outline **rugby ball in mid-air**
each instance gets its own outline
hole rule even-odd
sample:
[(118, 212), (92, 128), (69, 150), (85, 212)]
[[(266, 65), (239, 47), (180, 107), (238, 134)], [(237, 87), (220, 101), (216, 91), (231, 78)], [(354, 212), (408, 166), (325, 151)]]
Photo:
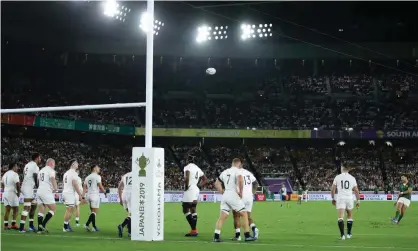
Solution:
[(210, 75), (214, 75), (216, 73), (216, 69), (214, 68), (208, 68), (206, 71), (206, 73)]

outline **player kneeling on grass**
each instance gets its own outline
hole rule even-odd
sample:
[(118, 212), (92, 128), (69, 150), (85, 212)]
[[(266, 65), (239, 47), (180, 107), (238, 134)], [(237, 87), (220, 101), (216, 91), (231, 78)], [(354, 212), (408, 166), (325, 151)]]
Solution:
[(221, 206), (221, 210), (219, 218), (216, 224), (213, 241), (216, 242), (221, 242), (220, 235), (222, 227), (225, 221), (228, 217), (230, 211), (232, 210), (237, 212), (243, 220), (242, 224), (244, 228), (245, 241), (254, 241), (256, 238), (251, 237), (249, 232), (250, 230), (247, 213), (243, 199), (242, 201), (244, 182), (242, 173), (240, 169), (242, 167), (242, 163), (240, 159), (234, 158), (232, 163), (232, 167), (223, 171), (216, 181), (215, 186), (218, 192), (222, 194)]
[(392, 219), (393, 223), (398, 224), (399, 224), (404, 215), (406, 210), (410, 205), (411, 201), (411, 197), (413, 186), (408, 180), (408, 178), (404, 175), (401, 176), (402, 183), (400, 187), (398, 196), (398, 200), (395, 204), (397, 208), (395, 217)]
[[(1, 181), (1, 185), (3, 193), (3, 199), (5, 208), (4, 221), (4, 230), (14, 229), (17, 230), (18, 228), (16, 224), (16, 220), (19, 209), (20, 180), (17, 172), (18, 167), (16, 163), (9, 164), (9, 169), (3, 176)], [(10, 228), (8, 222), (11, 209), (13, 211), (12, 218), (12, 223)]]
[[(244, 182), (242, 198), (243, 202), (244, 202), (248, 217), (248, 220), (253, 233), (254, 238), (258, 239), (259, 235), (259, 231), (254, 222), (251, 216), (252, 206), (253, 208), (254, 195), (258, 186), (258, 182), (254, 176), (251, 172), (245, 169), (241, 168), (241, 170)], [(241, 226), (240, 221), (240, 216), (238, 212), (233, 211), (234, 221), (235, 237), (231, 240), (241, 241), (240, 230)]]
[(185, 179), (185, 191), (183, 197), (183, 202), (182, 207), (183, 213), (187, 220), (191, 228), (190, 232), (185, 235), (187, 237), (194, 237), (198, 235), (197, 226), (197, 210), (196, 212), (200, 192), (200, 188), (206, 184), (206, 177), (201, 169), (196, 165), (192, 163), (194, 156), (188, 156), (188, 160), (189, 164), (185, 166), (183, 171)]
[[(38, 229), (39, 233), (48, 233), (46, 226), (50, 219), (54, 216), (56, 208), (55, 199), (54, 193), (58, 191), (57, 184), (55, 177), (55, 160), (49, 158), (46, 162), (46, 166), (40, 170), (38, 177), (39, 183), (39, 187), (37, 193), (37, 201), (39, 209), (38, 214)], [(44, 218), (46, 207), (49, 211)]]
[[(89, 232), (95, 232), (99, 231), (96, 225), (96, 216), (98, 212), (100, 204), (100, 191), (104, 193), (107, 198), (107, 194), (102, 184), (101, 176), (99, 175), (100, 171), (100, 167), (97, 165), (93, 165), (91, 168), (91, 174), (86, 177), (84, 184), (84, 189), (83, 194), (87, 194), (86, 199), (90, 207), (91, 213), (87, 221), (83, 227)], [(91, 230), (89, 227), (90, 223), (91, 223), (93, 227)]]
[[(84, 197), (78, 183), (78, 175), (76, 171), (78, 168), (78, 161), (71, 161), (70, 169), (64, 174), (63, 179), (63, 190), (62, 194), (64, 202), (66, 206), (66, 211), (64, 217), (63, 232), (73, 232), (73, 231), (69, 223), (71, 218), (78, 199), (77, 197), (81, 198), (82, 201), (84, 201)], [(78, 195), (76, 198), (76, 194)]]
[[(360, 196), (356, 180), (353, 176), (348, 173), (350, 169), (347, 167), (342, 166), (341, 171), (342, 173), (336, 176), (333, 182), (331, 190), (331, 198), (333, 198), (332, 204), (335, 205), (338, 212), (338, 225), (340, 232), (340, 236), (341, 240), (345, 240), (346, 236), (344, 230), (344, 215), (347, 211), (347, 237), (349, 240), (352, 236), (352, 230), (353, 222), (352, 211), (354, 207), (353, 190), (357, 199), (356, 206), (358, 208), (360, 204)], [(337, 189), (338, 193), (335, 201), (334, 197)]]
[(118, 230), (118, 233), (119, 237), (123, 237), (123, 230), (126, 225), (128, 229), (128, 236), (131, 236), (131, 205), (132, 183), (132, 172), (129, 172), (124, 175), (119, 183), (118, 188), (118, 192), (120, 200), (120, 203), (128, 213), (128, 215), (121, 224), (117, 226)]

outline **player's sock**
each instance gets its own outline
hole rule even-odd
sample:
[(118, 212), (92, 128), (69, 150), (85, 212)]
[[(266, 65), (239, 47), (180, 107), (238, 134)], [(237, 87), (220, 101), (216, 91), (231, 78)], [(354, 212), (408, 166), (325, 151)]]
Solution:
[(351, 235), (351, 232), (353, 224), (353, 220), (351, 219), (347, 219), (347, 234), (350, 235)]
[(4, 227), (7, 228), (8, 228), (8, 221), (4, 221)]
[(24, 229), (25, 224), (25, 220), (21, 220), (20, 222), (19, 231), (23, 231)]
[(197, 214), (198, 213), (193, 213), (192, 216), (193, 219), (192, 230), (196, 230), (198, 217)]
[(398, 218), (398, 224), (400, 222), (404, 215), (402, 214), (400, 214)]
[(132, 218), (128, 217), (129, 218), (127, 226), (128, 230), (128, 233), (131, 234), (131, 219)]
[(68, 228), (69, 223), (65, 221), (64, 222), (63, 228), (65, 229), (69, 229)]
[(396, 214), (394, 218), (395, 219), (397, 220), (399, 218), (400, 212), (398, 211), (396, 211)]
[(339, 218), (338, 221), (338, 225), (340, 232), (340, 236), (344, 236), (344, 220), (341, 218)]
[(240, 228), (236, 228), (238, 229), (235, 229), (235, 238), (239, 238), (240, 236)]
[(189, 212), (185, 214), (187, 220), (192, 230), (193, 222), (193, 218), (190, 212)]
[(45, 228), (47, 224), (50, 219), (54, 216), (54, 212), (53, 211), (49, 211), (46, 215), (42, 223), (42, 224)]
[(29, 219), (29, 228), (34, 228), (34, 219)]
[(123, 228), (128, 225), (130, 219), (129, 215), (128, 217), (126, 217), (121, 225), (122, 227)]
[(215, 230), (214, 235), (214, 239), (217, 239), (215, 240), (220, 239), (220, 235), (221, 231), (216, 229)]
[(88, 226), (89, 226), (92, 221), (93, 213), (91, 213), (85, 225)]
[(245, 232), (244, 234), (245, 238), (250, 238), (251, 236), (249, 232)]
[(13, 228), (16, 224), (16, 220), (12, 220), (12, 223), (11, 224)]
[(37, 219), (38, 221), (38, 229), (40, 225), (42, 225), (44, 217), (45, 216), (41, 213), (38, 213)]
[(255, 232), (256, 228), (256, 226), (253, 222), (251, 225), (250, 223), (250, 226), (253, 232)]
[(92, 212), (91, 216), (92, 214), (92, 220), (91, 221), (93, 228), (96, 228), (96, 213)]
[(79, 224), (79, 217), (77, 217), (75, 218), (76, 224)]

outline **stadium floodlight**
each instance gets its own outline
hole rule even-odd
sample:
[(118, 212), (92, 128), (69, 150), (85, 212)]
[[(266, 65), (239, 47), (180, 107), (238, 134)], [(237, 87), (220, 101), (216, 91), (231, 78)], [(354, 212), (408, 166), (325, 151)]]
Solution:
[(245, 40), (255, 38), (263, 38), (272, 37), (272, 26), (274, 26), (270, 23), (271, 24), (260, 24), (256, 25), (252, 24), (242, 24), (241, 27), (241, 39)]
[(130, 13), (131, 9), (125, 6), (121, 5), (114, 0), (108, 0), (104, 2), (104, 15), (115, 19), (120, 21), (125, 22), (127, 17), (127, 14)]
[(196, 40), (199, 43), (214, 39), (215, 40), (223, 40), (228, 38), (228, 32), (227, 34), (228, 26), (213, 26), (215, 27), (207, 26), (204, 25), (199, 27), (198, 28)]
[(152, 29), (155, 36), (157, 36), (160, 32), (164, 24), (162, 21), (155, 19), (154, 22), (147, 12), (144, 12), (141, 16), (139, 28), (146, 33)]

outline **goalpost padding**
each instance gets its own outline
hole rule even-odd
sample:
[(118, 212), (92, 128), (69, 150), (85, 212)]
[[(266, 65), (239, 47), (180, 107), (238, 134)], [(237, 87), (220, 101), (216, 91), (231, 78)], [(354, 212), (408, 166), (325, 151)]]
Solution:
[(134, 147), (132, 150), (132, 182), (131, 205), (131, 240), (144, 241), (164, 241), (164, 148), (158, 148)]

